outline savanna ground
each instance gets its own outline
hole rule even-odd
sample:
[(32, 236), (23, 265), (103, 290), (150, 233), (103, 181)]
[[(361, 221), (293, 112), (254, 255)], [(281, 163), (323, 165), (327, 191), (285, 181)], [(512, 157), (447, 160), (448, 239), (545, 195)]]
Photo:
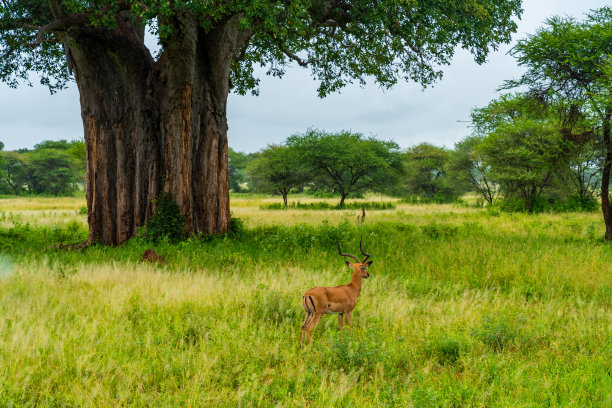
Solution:
[[(276, 406), (359, 407), (377, 406), (456, 407), (612, 406), (612, 246), (600, 242), (603, 230), (600, 213), (523, 215), (448, 205), (412, 205), (397, 203), (393, 210), (368, 211), (364, 225), (356, 223), (357, 210), (261, 210), (260, 206), (280, 199), (232, 197), (232, 210), (246, 228), (223, 238), (193, 238), (179, 244), (163, 243), (152, 247), (169, 261), (165, 267), (138, 262), (148, 244), (136, 239), (119, 248), (94, 246), (82, 251), (59, 251), (49, 248), (52, 243), (82, 241), (87, 237), (83, 198), (0, 198), (0, 406), (81, 407), (151, 406), (178, 407)], [(344, 252), (358, 253), (360, 235), (373, 261), (349, 329), (339, 333), (335, 316), (324, 317), (314, 333), (314, 344), (304, 349), (298, 346), (303, 318), (300, 295), (312, 286), (346, 284), (352, 274), (336, 251), (336, 236), (340, 237)]]

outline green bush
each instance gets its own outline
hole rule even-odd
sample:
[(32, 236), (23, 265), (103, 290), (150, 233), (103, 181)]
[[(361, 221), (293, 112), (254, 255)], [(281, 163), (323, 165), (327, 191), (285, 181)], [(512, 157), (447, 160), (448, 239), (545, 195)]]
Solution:
[(566, 200), (554, 202), (553, 207), (554, 212), (587, 212), (594, 211), (598, 209), (599, 205), (598, 201), (593, 197), (586, 197), (572, 196)]
[(496, 351), (500, 351), (519, 338), (521, 334), (520, 329), (521, 324), (520, 319), (513, 319), (503, 315), (499, 315), (497, 316), (487, 316), (483, 317), (480, 326), (471, 330), (471, 335), (478, 340), (494, 349)]
[(388, 357), (380, 334), (377, 329), (373, 329), (363, 332), (351, 327), (333, 334), (329, 348), (327, 351), (329, 359), (339, 368), (341, 368), (347, 372), (357, 370), (362, 370), (368, 372), (374, 371), (377, 365), (384, 364)]
[(358, 210), (363, 207), (367, 210), (384, 210), (395, 209), (395, 205), (391, 202), (348, 202), (344, 203), (344, 207), (340, 208), (339, 204), (334, 205), (326, 202), (303, 203), (299, 202), (292, 202), (285, 206), (281, 203), (273, 203), (260, 206), (260, 209), (265, 210), (282, 210), (289, 209), (312, 210)]
[(165, 240), (172, 242), (177, 242), (185, 238), (185, 232), (184, 228), (185, 222), (183, 215), (180, 212), (178, 205), (173, 202), (169, 194), (162, 193), (154, 200), (155, 208), (153, 215), (150, 221), (146, 223), (141, 234), (144, 239), (149, 242), (156, 243)]
[(268, 285), (260, 283), (257, 286), (253, 294), (250, 306), (250, 311), (255, 319), (278, 324), (285, 322), (290, 322), (299, 320), (300, 310), (295, 299), (290, 299), (278, 292), (270, 289)]
[(410, 204), (447, 204), (460, 202), (457, 196), (452, 194), (436, 193), (435, 195), (429, 196), (408, 195), (402, 199), (402, 202)]
[(460, 356), (466, 352), (469, 346), (466, 340), (456, 335), (449, 334), (443, 333), (445, 334), (438, 335), (430, 339), (424, 346), (425, 355), (430, 359), (434, 359), (441, 365), (450, 365), (454, 364), (459, 360)]
[(423, 234), (433, 239), (441, 237), (451, 237), (457, 234), (459, 228), (457, 226), (449, 224), (441, 224), (431, 223), (420, 227)]

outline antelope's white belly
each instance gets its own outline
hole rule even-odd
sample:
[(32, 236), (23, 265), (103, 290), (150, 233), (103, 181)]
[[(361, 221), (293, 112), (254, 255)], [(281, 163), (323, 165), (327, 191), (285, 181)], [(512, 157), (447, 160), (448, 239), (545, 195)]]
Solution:
[(339, 312), (333, 311), (328, 309), (325, 313), (326, 314), (337, 314), (341, 312)]

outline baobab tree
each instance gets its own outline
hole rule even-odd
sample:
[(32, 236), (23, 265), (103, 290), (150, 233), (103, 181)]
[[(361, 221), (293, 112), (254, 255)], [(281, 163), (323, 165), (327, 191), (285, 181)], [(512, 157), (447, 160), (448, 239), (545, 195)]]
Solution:
[[(168, 192), (184, 216), (186, 232), (222, 233), (230, 227), (226, 103), (229, 92), (258, 92), (254, 66), (268, 66), (268, 74), (281, 76), (290, 62), (309, 69), (320, 84), (318, 92), (321, 97), (355, 81), (363, 85), (368, 78), (388, 88), (402, 78), (428, 86), (443, 75), (439, 67), (449, 63), (457, 45), (470, 51), (478, 63), (484, 62), (490, 50), (509, 40), (516, 27), (513, 17), (521, 14), (521, 1), (460, 0), (452, 2), (385, 0), (374, 2), (360, 0), (246, 1), (200, 1), (104, 0), (93, 2), (78, 0), (1, 0), (0, 5), (0, 79), (13, 87), (26, 80), (34, 71), (52, 91), (62, 88), (73, 78), (79, 90), (88, 161), (87, 193), (89, 240), (118, 245), (133, 236), (152, 214), (152, 201), (160, 192)], [(145, 45), (144, 34), (148, 28), (159, 39), (160, 51), (154, 56)]]

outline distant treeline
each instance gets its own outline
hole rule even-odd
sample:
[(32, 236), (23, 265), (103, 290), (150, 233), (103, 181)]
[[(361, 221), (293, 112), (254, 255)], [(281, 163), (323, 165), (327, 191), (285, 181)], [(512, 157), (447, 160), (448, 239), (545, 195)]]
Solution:
[[(458, 142), (453, 149), (422, 143), (402, 151), (396, 143), (349, 132), (330, 133), (313, 129), (293, 135), (280, 145), (270, 145), (257, 153), (245, 154), (229, 149), (229, 178), (231, 190), (236, 193), (255, 192), (278, 194), (284, 198), (285, 206), (290, 193), (310, 192), (319, 196), (338, 196), (342, 208), (347, 197), (362, 197), (364, 192), (377, 192), (402, 198), (408, 203), (450, 203), (467, 193), (477, 193), (481, 205), (498, 205), (503, 209), (514, 211), (573, 210), (591, 210), (597, 208), (596, 193), (601, 185), (601, 167), (603, 155), (598, 143), (600, 135), (587, 121), (573, 123), (571, 139), (557, 110), (524, 94), (504, 95), (485, 107), (472, 111), (473, 134)], [(0, 194), (32, 194), (65, 195), (84, 188), (83, 179), (86, 169), (85, 145), (82, 141), (44, 141), (30, 150), (0, 151)]]
[(336, 193), (342, 206), (346, 197), (359, 196), (369, 190), (403, 198), (406, 203), (449, 203), (457, 201), (460, 196), (471, 192), (477, 194), (481, 205), (498, 205), (503, 209), (512, 211), (577, 210), (592, 210), (597, 207), (596, 192), (600, 187), (602, 153), (597, 144), (599, 134), (585, 123), (573, 125), (573, 139), (566, 136), (562, 120), (553, 109), (522, 94), (504, 96), (483, 108), (473, 110), (474, 133), (460, 141), (451, 149), (424, 143), (402, 150), (393, 142), (386, 142), (351, 132), (330, 133), (314, 130), (292, 136), (280, 145), (270, 145), (257, 153), (246, 154), (230, 150), (230, 186), (235, 193), (252, 191), (274, 193), (283, 196), (286, 206), (288, 193), (305, 191)]
[(84, 190), (84, 177), (86, 170), (86, 160), (85, 145), (83, 141), (45, 141), (37, 145), (32, 149), (20, 149), (16, 151), (4, 151), (4, 145), (0, 140), (0, 194), (21, 195), (25, 194), (48, 195), (69, 195), (78, 190)]

